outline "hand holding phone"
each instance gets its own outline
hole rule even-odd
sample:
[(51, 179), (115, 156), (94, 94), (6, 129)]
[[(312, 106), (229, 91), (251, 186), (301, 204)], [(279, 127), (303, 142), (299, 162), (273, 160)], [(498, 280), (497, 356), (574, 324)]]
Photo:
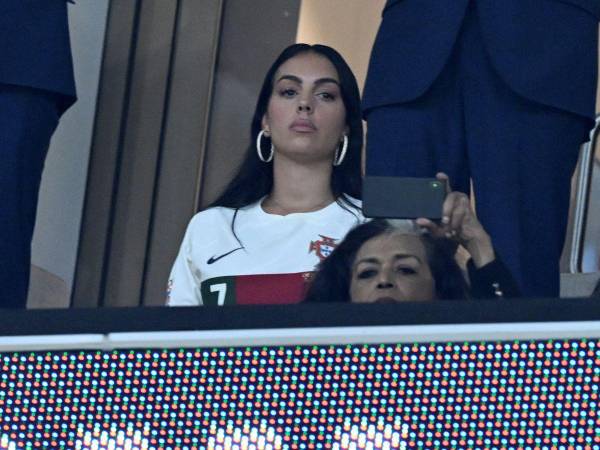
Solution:
[(415, 222), (423, 228), (427, 229), (432, 236), (449, 238), (457, 242), (464, 247), (471, 257), (476, 267), (480, 268), (492, 261), (496, 258), (491, 239), (477, 218), (471, 204), (470, 198), (464, 193), (457, 191), (452, 191), (448, 177), (445, 173), (437, 173), (436, 178), (445, 185), (447, 193), (443, 205), (442, 221), (438, 222), (425, 218), (420, 218)]

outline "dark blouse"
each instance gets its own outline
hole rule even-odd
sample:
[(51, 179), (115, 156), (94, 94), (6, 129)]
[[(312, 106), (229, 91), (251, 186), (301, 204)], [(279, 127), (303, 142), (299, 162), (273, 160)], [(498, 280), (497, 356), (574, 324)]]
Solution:
[(467, 262), (467, 268), (471, 285), (470, 290), (472, 298), (476, 299), (493, 298), (513, 298), (522, 296), (520, 290), (514, 278), (502, 261), (497, 256), (496, 259), (480, 268), (478, 270), (471, 259)]

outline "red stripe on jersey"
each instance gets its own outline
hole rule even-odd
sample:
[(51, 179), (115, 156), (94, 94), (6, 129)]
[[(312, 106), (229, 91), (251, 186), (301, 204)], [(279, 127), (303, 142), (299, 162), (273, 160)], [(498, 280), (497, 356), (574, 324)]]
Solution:
[(242, 275), (235, 276), (236, 298), (236, 304), (240, 305), (281, 304), (292, 304), (301, 302), (303, 299), (310, 282), (312, 272), (300, 272), (302, 273), (280, 274)]

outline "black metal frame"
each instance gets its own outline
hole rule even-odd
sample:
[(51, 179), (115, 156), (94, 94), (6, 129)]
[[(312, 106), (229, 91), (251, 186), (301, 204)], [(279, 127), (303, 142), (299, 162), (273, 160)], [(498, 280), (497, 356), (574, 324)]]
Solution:
[(98, 309), (28, 310), (0, 310), (0, 336), (12, 336), (103, 333), (118, 332), (216, 330), (359, 326), (500, 323), (535, 322), (600, 321), (600, 299), (530, 299), (512, 300), (412, 302), (384, 305), (366, 305), (344, 304), (265, 306), (197, 307), (108, 308)]

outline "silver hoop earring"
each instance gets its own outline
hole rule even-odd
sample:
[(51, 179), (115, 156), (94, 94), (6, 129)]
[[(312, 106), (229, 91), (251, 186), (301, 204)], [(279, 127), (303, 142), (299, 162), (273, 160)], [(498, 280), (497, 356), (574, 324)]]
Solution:
[(338, 166), (341, 165), (345, 157), (347, 151), (348, 143), (348, 138), (345, 134), (343, 137), (343, 144), (341, 148), (341, 151), (339, 145), (336, 149), (335, 155), (333, 163), (334, 166)]
[(274, 148), (272, 144), (273, 143), (271, 143), (269, 156), (265, 159), (262, 153), (262, 148), (261, 144), (262, 142), (262, 138), (264, 134), (264, 130), (261, 130), (258, 135), (256, 141), (256, 148), (258, 156), (258, 158), (262, 161), (266, 163), (272, 161), (274, 153)]

